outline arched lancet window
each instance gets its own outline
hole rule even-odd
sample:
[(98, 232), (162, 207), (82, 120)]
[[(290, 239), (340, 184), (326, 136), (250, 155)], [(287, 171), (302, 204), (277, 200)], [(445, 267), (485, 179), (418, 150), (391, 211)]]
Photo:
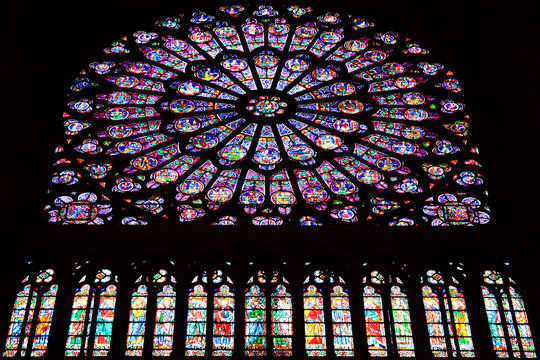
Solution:
[(245, 350), (247, 356), (265, 356), (271, 352), (275, 356), (292, 356), (292, 301), (291, 294), (287, 291), (288, 281), (276, 271), (268, 272), (262, 270), (249, 279), (245, 295)]
[(140, 276), (137, 280), (132, 296), (126, 348), (126, 356), (143, 356), (145, 345), (145, 331), (147, 323), (147, 319), (155, 319), (155, 324), (152, 351), (152, 356), (169, 356), (172, 352), (174, 328), (174, 322), (176, 303), (176, 293), (174, 290), (175, 278), (164, 269), (160, 269), (151, 276)]
[(376, 270), (372, 270), (369, 277), (364, 277), (363, 282), (364, 286), (363, 291), (363, 298), (368, 350), (371, 356), (378, 357), (385, 357), (396, 353), (401, 357), (411, 357), (415, 355), (408, 300), (402, 280), (397, 276)]
[(81, 352), (86, 356), (106, 356), (110, 350), (113, 324), (114, 319), (117, 291), (117, 278), (110, 269), (102, 269), (97, 272), (93, 282), (87, 281), (85, 274), (79, 281), (80, 284), (75, 291), (65, 353), (66, 356), (80, 356)]
[[(492, 338), (493, 348), (499, 358), (508, 358), (510, 354), (515, 358), (535, 358), (536, 354), (525, 306), (522, 297), (516, 290), (517, 286), (511, 278), (503, 275), (499, 271), (493, 270), (486, 270), (484, 273), (484, 284), (482, 287), (482, 294), (485, 306), (490, 331)], [(507, 344), (507, 339), (509, 340), (511, 347), (510, 349)]]
[(424, 225), (438, 226), (485, 224), (490, 218), (478, 148), (468, 139), (470, 122), (459, 81), (448, 68), (430, 58), (429, 50), (405, 36), (377, 29), (374, 23), (343, 13), (323, 13), (309, 7), (227, 6), (208, 13), (200, 11), (157, 22), (155, 27), (133, 33), (108, 47), (82, 71), (72, 87), (64, 112), (65, 139), (56, 149), (47, 211), (50, 222), (69, 224), (105, 224), (143, 225), (151, 223), (196, 222), (209, 224), (312, 225), (339, 223), (373, 223), (393, 226)]
[[(18, 293), (14, 303), (3, 357), (23, 357), (29, 354), (33, 357), (40, 357), (45, 355), (47, 349), (58, 288), (58, 285), (52, 283), (54, 272), (52, 269), (46, 269), (33, 274), (29, 275), (22, 281), (23, 289)], [(31, 352), (29, 351), (29, 344), (31, 344)]]
[(469, 324), (469, 319), (464, 296), (457, 279), (453, 276), (443, 276), (438, 270), (428, 270), (425, 277), (422, 280), (423, 285), (422, 290), (423, 301), (426, 317), (429, 338), (432, 352), (435, 357), (475, 357), (471, 328)]
[[(332, 348), (335, 356), (354, 356), (354, 351), (349, 298), (345, 283), (341, 277), (337, 276), (331, 271), (316, 270), (313, 275), (308, 277), (304, 283), (303, 307), (304, 313), (305, 347), (308, 356), (326, 356), (328, 351)], [(327, 334), (333, 334), (333, 341), (329, 343), (327, 341)]]
[[(203, 356), (211, 352), (212, 356), (232, 356), (234, 348), (234, 335), (235, 297), (231, 279), (223, 274), (222, 270), (217, 269), (213, 271), (204, 271), (193, 279), (191, 288), (188, 294), (188, 306), (186, 340), (186, 356)], [(207, 333), (211, 331), (211, 341), (207, 340)]]

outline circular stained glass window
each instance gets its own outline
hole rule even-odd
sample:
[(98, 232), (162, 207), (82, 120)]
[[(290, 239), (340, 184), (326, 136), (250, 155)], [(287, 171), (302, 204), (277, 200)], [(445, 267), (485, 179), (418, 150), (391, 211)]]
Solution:
[(140, 224), (193, 222), (212, 224), (253, 224), (257, 225), (357, 223), (388, 225), (474, 225), (490, 221), (478, 149), (468, 140), (469, 122), (460, 81), (423, 46), (399, 34), (376, 28), (374, 23), (352, 14), (318, 12), (308, 7), (232, 6), (159, 20), (154, 28), (134, 33), (105, 48), (103, 56), (91, 62), (74, 82), (64, 114), (66, 141), (57, 147), (47, 211), (51, 222), (86, 224)]

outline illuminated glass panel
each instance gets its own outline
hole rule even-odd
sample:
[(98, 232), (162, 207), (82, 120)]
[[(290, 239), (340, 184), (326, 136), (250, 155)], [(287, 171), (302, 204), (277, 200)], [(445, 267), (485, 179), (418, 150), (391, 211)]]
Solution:
[(16, 355), (19, 345), (21, 337), (24, 332), (25, 338), (21, 345), (21, 356), (26, 348), (29, 329), (28, 326), (24, 327), (25, 319), (27, 323), (31, 323), (36, 303), (37, 293), (35, 292), (32, 293), (32, 298), (29, 303), (31, 285), (27, 284), (21, 292), (18, 293), (14, 304), (4, 353), (3, 357), (11, 357)]
[(154, 341), (153, 356), (169, 356), (172, 352), (174, 328), (174, 322), (176, 302), (176, 293), (171, 285), (167, 285), (163, 287), (162, 291), (157, 294), (157, 307), (155, 321)]
[(350, 357), (354, 356), (354, 347), (352, 333), (352, 329), (350, 307), (348, 295), (341, 286), (335, 286), (332, 293), (330, 294), (331, 304), (334, 341), (334, 347), (336, 356), (346, 356)]
[(290, 294), (286, 290), (285, 286), (281, 285), (277, 285), (276, 291), (272, 295), (272, 325), (273, 347), (274, 356), (292, 356), (292, 336), (293, 332), (292, 319), (292, 299)]
[(42, 356), (45, 354), (47, 348), (52, 322), (53, 315), (58, 289), (58, 285), (52, 285), (48, 291), (43, 294), (42, 298), (35, 331), (35, 336), (32, 349), (33, 349), (31, 356), (35, 357)]
[(264, 292), (262, 292), (259, 286), (253, 285), (245, 295), (245, 339), (246, 355), (251, 356), (262, 356), (266, 355), (266, 350), (267, 346), (266, 341), (266, 300)]
[(304, 293), (304, 316), (305, 338), (305, 342), (306, 352), (308, 356), (326, 356), (326, 338), (324, 314), (323, 297), (314, 285), (309, 285)]
[(129, 356), (143, 356), (144, 342), (148, 296), (147, 286), (143, 285), (140, 285), (137, 290), (132, 294), (128, 330), (128, 334), (126, 348), (127, 346), (126, 355)]
[(207, 295), (202, 285), (196, 285), (193, 290), (188, 296), (188, 310), (187, 319), (186, 342), (186, 356), (204, 356), (205, 352), (206, 344), (207, 316)]
[(110, 350), (115, 307), (117, 290), (115, 285), (110, 285), (105, 288), (100, 295), (99, 306), (97, 316), (94, 343), (93, 356), (106, 356)]
[(462, 357), (474, 357), (474, 349), (470, 325), (464, 297), (461, 291), (454, 286), (449, 286), (450, 301), (451, 305), (451, 310), (449, 309), (446, 294), (444, 296), (445, 306), (446, 310), (451, 312), (457, 338), (460, 353)]
[(509, 358), (507, 345), (505, 337), (499, 304), (495, 296), (489, 291), (487, 287), (482, 286), (482, 293), (485, 307), (494, 350), (499, 358)]
[(387, 342), (384, 324), (384, 319), (382, 299), (378, 289), (376, 289), (371, 286), (364, 286), (364, 310), (365, 316), (368, 350), (371, 356), (382, 357), (387, 356)]
[(502, 302), (505, 316), (508, 326), (513, 352), (515, 357), (520, 357), (519, 346), (521, 345), (522, 350), (525, 357), (532, 358), (536, 357), (534, 345), (529, 325), (527, 316), (522, 298), (515, 290), (512, 286), (508, 287), (510, 295), (509, 297), (506, 293), (502, 295)]
[(438, 296), (435, 294), (430, 286), (424, 286), (422, 289), (423, 299), (430, 342), (432, 352), (435, 357), (448, 357), (447, 351), (445, 334), (441, 309)]
[(214, 296), (213, 331), (213, 356), (231, 356), (234, 348), (234, 294), (232, 293), (227, 285), (222, 285)]
[(405, 293), (404, 294), (399, 286), (391, 286), (391, 296), (392, 312), (397, 351), (401, 357), (412, 357), (415, 355), (409, 308), (408, 299)]
[[(65, 355), (68, 356), (78, 356), (82, 348), (86, 318), (87, 314), (90, 290), (90, 285), (86, 284), (75, 292), (72, 309), (70, 325), (68, 332), (68, 339), (67, 339)], [(92, 299), (92, 306), (93, 304), (93, 297)]]

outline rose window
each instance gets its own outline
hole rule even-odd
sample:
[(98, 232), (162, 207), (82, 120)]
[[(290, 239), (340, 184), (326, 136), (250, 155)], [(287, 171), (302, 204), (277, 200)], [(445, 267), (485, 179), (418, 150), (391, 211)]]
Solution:
[(158, 20), (155, 27), (137, 31), (105, 48), (103, 55), (92, 60), (74, 81), (64, 113), (65, 139), (56, 149), (47, 213), (49, 221), (70, 224), (131, 224), (182, 223), (279, 225), (283, 224), (316, 225), (338, 223), (358, 223), (386, 225), (471, 225), (489, 222), (484, 178), (478, 149), (469, 138), (470, 120), (459, 79), (426, 48), (403, 35), (377, 28), (375, 24), (354, 14), (319, 12), (308, 7), (233, 6)]

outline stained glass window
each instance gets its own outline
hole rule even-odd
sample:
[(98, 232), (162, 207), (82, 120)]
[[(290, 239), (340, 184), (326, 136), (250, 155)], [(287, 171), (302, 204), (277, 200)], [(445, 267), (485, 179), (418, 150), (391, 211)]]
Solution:
[(431, 348), (432, 352), (435, 357), (475, 357), (474, 348), (468, 314), (463, 293), (459, 288), (458, 280), (451, 275), (451, 284), (446, 285), (442, 275), (439, 271), (433, 270), (429, 270), (426, 274), (427, 284), (422, 287), (422, 293)]
[(343, 13), (325, 13), (296, 6), (225, 6), (216, 11), (198, 12), (156, 22), (155, 27), (131, 34), (114, 43), (84, 69), (71, 89), (62, 120), (66, 137), (56, 149), (46, 210), (50, 222), (69, 224), (106, 224), (143, 225), (153, 223), (195, 222), (224, 225), (244, 224), (267, 225), (296, 224), (368, 223), (393, 226), (426, 225), (438, 226), (486, 224), (490, 219), (485, 182), (478, 148), (469, 140), (470, 117), (463, 97), (464, 91), (454, 73), (431, 57), (429, 50), (403, 35), (378, 29), (374, 23)]
[[(513, 357), (518, 358), (524, 357), (529, 358), (536, 358), (536, 354), (525, 306), (522, 297), (516, 290), (516, 284), (510, 277), (503, 277), (500, 271), (492, 270), (486, 270), (484, 273), (484, 279), (485, 285), (481, 287), (490, 331), (494, 350), (499, 358), (508, 358), (511, 353)], [(508, 346), (506, 338), (510, 340), (511, 350)]]
[[(354, 346), (351, 321), (350, 304), (347, 290), (343, 279), (330, 271), (316, 270), (313, 275), (307, 278), (304, 283), (305, 284), (303, 300), (305, 341), (306, 352), (308, 356), (326, 356), (328, 351), (327, 338), (327, 334), (333, 335), (333, 345), (335, 356), (354, 356)], [(325, 320), (325, 312), (327, 312), (331, 319)]]
[(176, 302), (176, 293), (171, 285), (165, 285), (162, 289), (162, 291), (157, 294), (157, 308), (155, 320), (154, 345), (153, 356), (169, 356), (172, 352), (174, 328), (174, 322)]
[(400, 277), (373, 269), (370, 274), (363, 279), (364, 287), (364, 309), (368, 350), (371, 356), (376, 357), (385, 357), (395, 353), (402, 357), (412, 357), (415, 355), (408, 299), (404, 289), (404, 284)]
[(277, 271), (267, 271), (260, 270), (249, 279), (245, 295), (245, 353), (249, 356), (265, 356), (269, 353), (275, 356), (292, 356), (292, 302), (291, 295), (287, 291), (288, 281)]
[[(195, 277), (192, 282), (193, 286), (188, 295), (188, 306), (186, 340), (186, 356), (204, 356), (210, 347), (212, 356), (232, 356), (234, 348), (235, 297), (231, 279), (223, 274), (223, 270), (205, 271)], [(207, 340), (208, 332), (211, 332), (211, 340)], [(210, 298), (205, 288), (209, 289)]]
[(140, 285), (132, 295), (128, 329), (127, 345), (126, 356), (141, 356), (143, 355), (147, 308), (148, 296), (147, 285)]
[(22, 283), (24, 287), (16, 296), (3, 355), (5, 357), (26, 356), (29, 344), (33, 336), (32, 350), (30, 354), (33, 357), (40, 357), (45, 355), (47, 348), (58, 289), (58, 285), (51, 283), (55, 272), (51, 269), (46, 269), (25, 278)]
[(93, 283), (86, 282), (86, 275), (81, 278), (80, 283), (82, 283), (75, 291), (65, 353), (66, 356), (80, 356), (82, 350), (85, 355), (91, 354), (93, 356), (107, 356), (110, 349), (117, 293), (117, 288), (115, 284), (118, 278), (108, 269), (102, 269), (97, 272)]

